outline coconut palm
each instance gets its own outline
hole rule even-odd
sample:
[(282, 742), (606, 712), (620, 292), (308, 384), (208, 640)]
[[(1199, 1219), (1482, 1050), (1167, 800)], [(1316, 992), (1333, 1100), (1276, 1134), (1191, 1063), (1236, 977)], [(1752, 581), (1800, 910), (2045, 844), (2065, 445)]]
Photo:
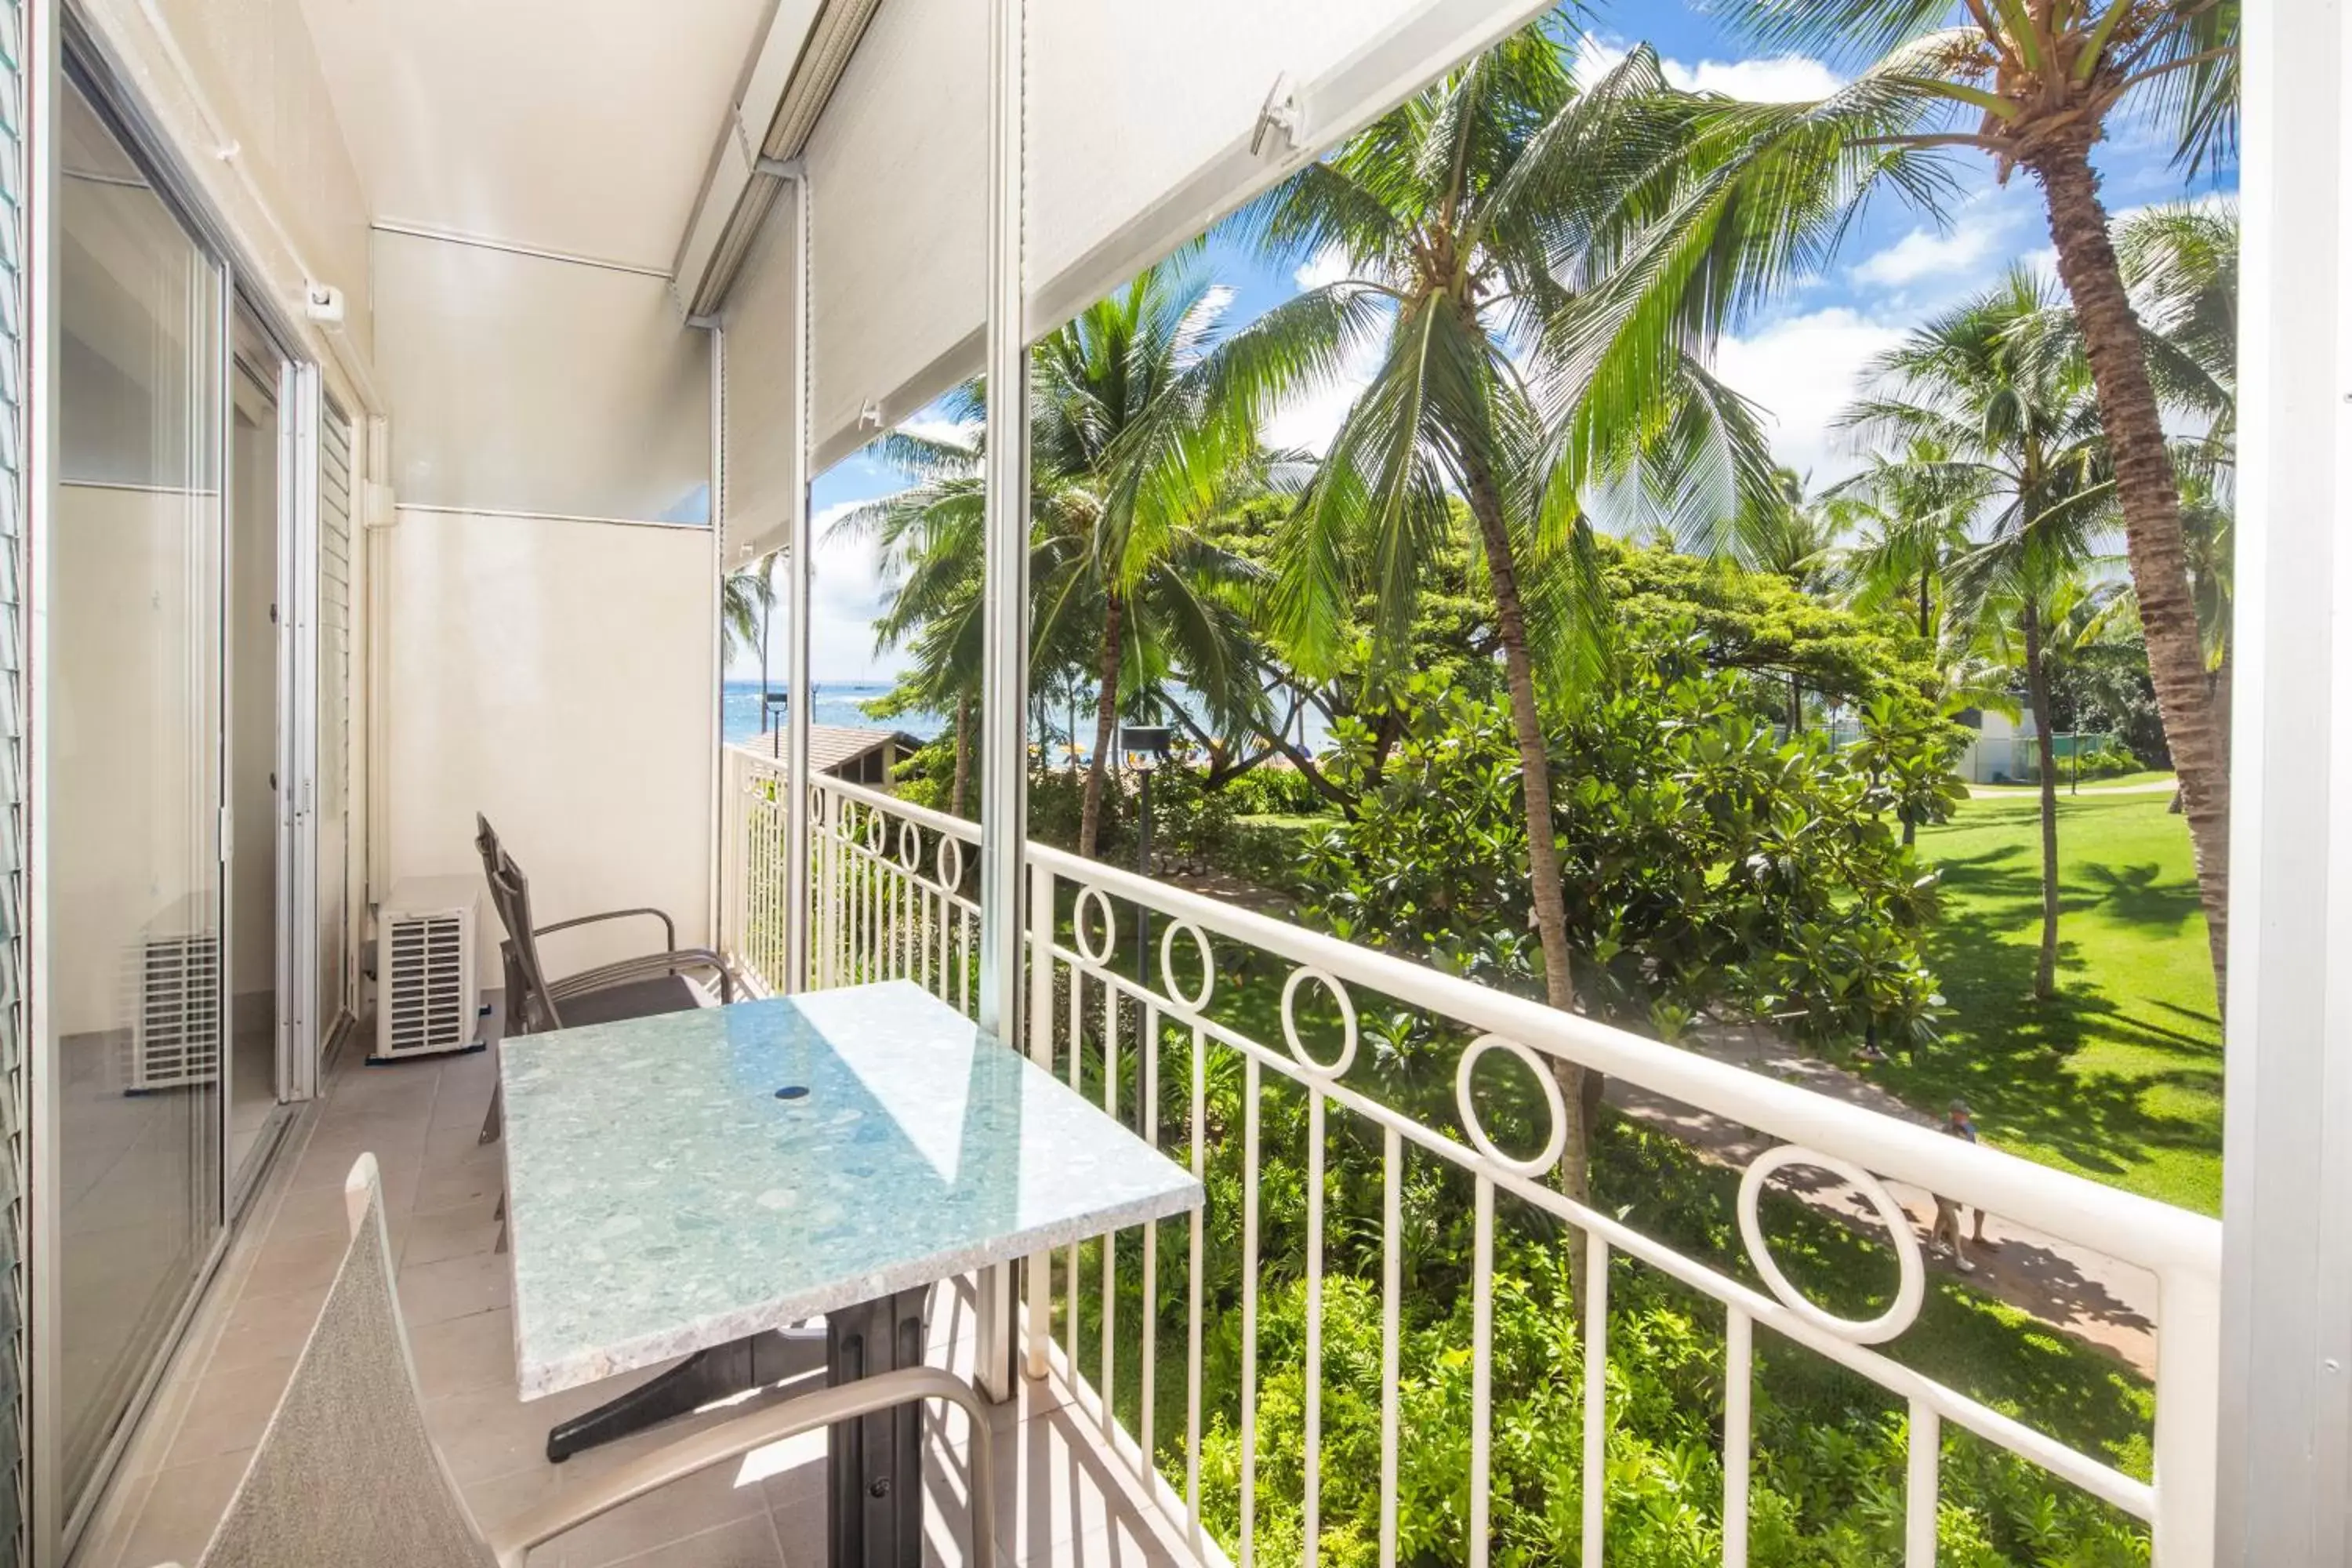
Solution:
[(1881, 470), (1896, 482), (1984, 497), (1976, 547), (1949, 566), (1956, 611), (1969, 615), (2000, 645), (2013, 642), (2035, 722), (2041, 783), (2042, 921), (2032, 994), (2041, 999), (2054, 994), (2059, 922), (2057, 804), (2047, 630), (2112, 517), (2115, 485), (2108, 465), (2097, 401), (2087, 366), (2053, 323), (2063, 306), (2052, 289), (2021, 268), (1989, 292), (1929, 320), (1874, 362), (1867, 374), (1874, 392), (1843, 416), (1845, 426), (1902, 449), (1906, 456)]
[[(1493, 595), (1496, 634), (1520, 769), (1532, 907), (1549, 1003), (1568, 1009), (1576, 1000), (1543, 716), (1600, 663), (1608, 623), (1593, 546), (1593, 511), (1624, 506), (1657, 519), (1685, 544), (1728, 545), (1775, 491), (1767, 444), (1749, 407), (1712, 376), (1706, 359), (1731, 309), (1752, 295), (1744, 270), (1814, 252), (1855, 184), (1905, 165), (1903, 153), (1822, 147), (1800, 130), (1783, 140), (1803, 149), (1818, 202), (1739, 205), (1702, 254), (1612, 291), (1591, 286), (1714, 165), (1682, 154), (1680, 136), (1713, 102), (1670, 91), (1654, 53), (1643, 47), (1585, 89), (1571, 77), (1572, 46), (1555, 16), (1476, 57), (1243, 210), (1229, 229), (1277, 264), (1328, 266), (1340, 276), (1271, 310), (1223, 344), (1205, 367), (1223, 405), (1255, 411), (1360, 382), (1316, 474), (1279, 533), (1265, 618), (1287, 661), (1313, 679), (1331, 671), (1362, 628), (1352, 609), (1370, 598), (1378, 658), (1402, 662), (1430, 559), (1447, 537), (1454, 498), (1465, 504)], [(1580, 1195), (1601, 1080), (1563, 1061), (1555, 1066), (1576, 1115), (1559, 1173), (1564, 1188)]]
[(1971, 527), (1986, 499), (1986, 477), (1932, 437), (1915, 437), (1895, 453), (1869, 451), (1864, 469), (1831, 489), (1825, 508), (1838, 526), (1854, 537), (1840, 552), (1837, 575), (1846, 601), (1859, 610), (1882, 613), (1900, 605), (1931, 657), (1940, 659), (1948, 612), (1948, 573), (1971, 546)]
[(2113, 121), (2130, 115), (2168, 122), (2179, 165), (2191, 174), (2226, 156), (2235, 143), (2240, 3), (2227, 0), (1726, 0), (1756, 36), (1771, 46), (1812, 47), (1845, 59), (1877, 59), (1873, 82), (1912, 100), (1916, 120), (1898, 135), (1906, 146), (1974, 150), (1990, 156), (2001, 181), (2021, 167), (2041, 185), (2060, 276), (2074, 307), (2114, 463), (2116, 489), (2155, 689), (2191, 829), (2217, 982), (2226, 967), (2228, 756), (2208, 682), (2178, 485), (2161, 411), (2160, 395), (2090, 155)]
[(764, 656), (767, 624), (775, 602), (774, 572), (784, 552), (776, 551), (750, 564), (729, 572), (722, 576), (720, 615), (723, 641), (723, 663), (731, 663), (737, 654), (758, 647)]
[[(1032, 350), (1032, 671), (1086, 670), (1095, 701), (1096, 740), (1084, 789), (1078, 852), (1096, 853), (1108, 758), (1122, 702), (1143, 691), (1181, 684), (1213, 728), (1231, 734), (1248, 728), (1264, 706), (1244, 605), (1258, 574), (1204, 531), (1263, 480), (1265, 468), (1247, 424), (1213, 418), (1187, 377), (1214, 326), (1223, 298), (1177, 265), (1163, 263), (1048, 336)], [(893, 595), (876, 627), (880, 647), (907, 648), (916, 662), (908, 682), (927, 706), (958, 714), (958, 779), (969, 775), (965, 721), (980, 681), (983, 519), (981, 449), (898, 433), (876, 447), (877, 459), (918, 477), (917, 485), (845, 513), (835, 529), (875, 540)], [(952, 411), (971, 422), (983, 411), (984, 392), (974, 384), (951, 399)]]
[(1264, 704), (1239, 590), (1255, 570), (1213, 542), (1203, 529), (1264, 484), (1265, 468), (1254, 423), (1210, 399), (1196, 374), (1229, 297), (1179, 259), (1156, 265), (1048, 335), (1034, 347), (1030, 453), (1057, 546), (1045, 564), (1034, 636), (1046, 645), (1079, 624), (1094, 631), (1095, 741), (1083, 790), (1078, 853), (1092, 857), (1097, 847), (1108, 762), (1123, 699), (1174, 678), (1190, 691), (1223, 733), (1247, 727)]

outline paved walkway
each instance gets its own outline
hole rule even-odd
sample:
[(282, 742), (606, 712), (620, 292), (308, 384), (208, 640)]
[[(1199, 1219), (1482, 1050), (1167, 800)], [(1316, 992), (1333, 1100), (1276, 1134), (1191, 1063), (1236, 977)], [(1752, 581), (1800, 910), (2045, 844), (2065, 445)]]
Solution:
[[(2094, 786), (2072, 791), (2063, 783), (2060, 787), (2060, 795), (2106, 795), (2168, 794), (2175, 792), (2178, 786), (2174, 780), (2160, 780), (2133, 784)], [(2033, 787), (2011, 785), (1997, 787), (1970, 787), (1968, 792), (1970, 799), (2037, 798)]]
[[(1992, 1249), (1971, 1248), (1972, 1286), (2116, 1355), (2144, 1375), (2154, 1375), (2158, 1287), (2154, 1275), (2116, 1258), (1993, 1215), (1985, 1226)], [(1688, 1047), (1730, 1065), (1761, 1072), (1874, 1110), (1929, 1125), (1934, 1124), (1883, 1088), (1840, 1068), (1804, 1056), (1786, 1042), (1741, 1029), (1691, 1041)], [(1748, 1127), (1613, 1079), (1607, 1084), (1607, 1101), (1639, 1121), (1675, 1136), (1708, 1162), (1740, 1170), (1780, 1141)], [(1843, 1184), (1824, 1184), (1815, 1188), (1789, 1187), (1801, 1199), (1870, 1232), (1883, 1228), (1864, 1198)], [(1885, 1186), (1912, 1216), (1923, 1245), (1933, 1229), (1933, 1197), (1923, 1189), (1889, 1179)], [(1931, 1268), (1951, 1268), (1940, 1253), (1930, 1252)]]

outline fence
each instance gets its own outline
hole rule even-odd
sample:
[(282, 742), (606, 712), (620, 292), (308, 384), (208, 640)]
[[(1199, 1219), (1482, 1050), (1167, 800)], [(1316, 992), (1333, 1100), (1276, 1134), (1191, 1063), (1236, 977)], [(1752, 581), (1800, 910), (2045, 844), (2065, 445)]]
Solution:
[[(1297, 1548), (1311, 1566), (1320, 1540), (1328, 1369), (1324, 1340), (1332, 1248), (1376, 1260), (1379, 1309), (1379, 1563), (1397, 1563), (1405, 1187), (1432, 1178), (1468, 1186), (1473, 1231), (1466, 1495), (1460, 1558), (1483, 1568), (1490, 1555), (1497, 1214), (1580, 1232), (1581, 1563), (1604, 1562), (1610, 1412), (1606, 1374), (1612, 1272), (1645, 1268), (1723, 1309), (1721, 1562), (1746, 1564), (1758, 1329), (1780, 1337), (1876, 1384), (1906, 1414), (1908, 1447), (1902, 1509), (1906, 1568), (1935, 1563), (1944, 1427), (1967, 1431), (2148, 1525), (2163, 1568), (2211, 1561), (2220, 1228), (2215, 1222), (1045, 846), (1031, 846), (1027, 856), (1028, 1053), (1201, 1175), (1232, 1156), (1233, 1125), (1212, 1126), (1210, 1087), (1239, 1095), (1241, 1151), (1233, 1181), (1211, 1184), (1209, 1211), (1031, 1264), (1025, 1331), (1030, 1373), (1058, 1373), (1206, 1561), (1226, 1547), (1244, 1568), (1259, 1554), (1263, 1295), (1292, 1265), (1267, 1255), (1267, 1126), (1303, 1124), (1303, 1210), (1296, 1263), (1305, 1295)], [(1904, 1180), (2147, 1268), (2161, 1289), (2152, 1480), (2143, 1480), (1905, 1365), (1882, 1349), (1912, 1327), (1927, 1294), (1926, 1263), (1912, 1223), (1880, 1178)], [(978, 826), (823, 776), (811, 795), (813, 984), (910, 978), (969, 1011), (978, 912), (965, 877)], [(1737, 1207), (1741, 1250), (1764, 1289), (1560, 1193), (1549, 1181), (1570, 1124), (1553, 1062), (1592, 1068), (1784, 1141), (1744, 1171)], [(1831, 1172), (1862, 1194), (1885, 1226), (1898, 1277), (1890, 1304), (1865, 1321), (1833, 1315), (1790, 1284), (1762, 1234), (1760, 1203), (1769, 1177), (1795, 1166)], [(731, 756), (725, 937), (742, 963), (780, 975), (785, 784), (767, 763)], [(1224, 1394), (1204, 1383), (1205, 1252), (1238, 1231), (1238, 1500), (1221, 1542), (1203, 1518), (1204, 1398)], [(1407, 1114), (1377, 1096), (1364, 1065), (1365, 1009), (1373, 1005), (1462, 1040), (1450, 1116)], [(1378, 1211), (1331, 1213), (1333, 1147), (1378, 1163)], [(1150, 912), (1159, 932), (1154, 975), (1129, 972), (1120, 910)], [(1282, 975), (1276, 1006), (1221, 996), (1219, 985), (1273, 965)], [(1508, 1060), (1526, 1072), (1513, 1090), (1484, 1068)]]

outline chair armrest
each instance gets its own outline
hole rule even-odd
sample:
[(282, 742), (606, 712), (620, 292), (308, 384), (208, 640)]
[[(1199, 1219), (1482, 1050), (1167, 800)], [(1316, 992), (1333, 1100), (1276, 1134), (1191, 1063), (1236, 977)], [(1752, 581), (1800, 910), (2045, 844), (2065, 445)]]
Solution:
[(964, 1407), (971, 1418), (972, 1568), (992, 1568), (994, 1554), (992, 1458), (988, 1408), (971, 1384), (936, 1367), (908, 1368), (803, 1394), (682, 1438), (593, 1479), (575, 1490), (570, 1487), (487, 1536), (499, 1568), (522, 1568), (528, 1551), (591, 1520), (681, 1479), (792, 1436), (904, 1405), (936, 1399)]
[(674, 950), (677, 946), (676, 922), (663, 910), (648, 907), (619, 910), (574, 918), (535, 928), (531, 935), (536, 937), (609, 920), (639, 917), (651, 917), (659, 921), (665, 927), (665, 948)]
[(709, 967), (719, 974), (722, 1001), (734, 1000), (731, 975), (724, 961), (713, 949), (691, 948), (620, 960), (549, 983), (549, 994), (558, 1002), (614, 985), (658, 977), (693, 967)]

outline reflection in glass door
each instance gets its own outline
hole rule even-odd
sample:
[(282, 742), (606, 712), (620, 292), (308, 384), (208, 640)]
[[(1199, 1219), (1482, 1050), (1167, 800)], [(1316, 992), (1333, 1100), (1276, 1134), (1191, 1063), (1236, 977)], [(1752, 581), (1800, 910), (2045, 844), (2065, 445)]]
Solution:
[(59, 331), (58, 478), (47, 578), (49, 989), (47, 1051), (57, 1089), (59, 1453), (68, 1511), (77, 1509), (202, 1271), (222, 1220), (222, 667), (225, 279), (76, 83), (62, 95), (58, 199)]
[(286, 377), (285, 362), (241, 308), (233, 321), (230, 415), (230, 497), (226, 647), (228, 694), (227, 803), (231, 821), (227, 930), (229, 1046), (226, 1075), (230, 1187), (233, 1200), (247, 1192), (285, 1115), (280, 1071), (285, 930), (280, 916), (286, 878), (280, 839), (291, 819), (287, 799), (292, 778), (282, 734), (290, 610), (281, 559), (280, 384)]

